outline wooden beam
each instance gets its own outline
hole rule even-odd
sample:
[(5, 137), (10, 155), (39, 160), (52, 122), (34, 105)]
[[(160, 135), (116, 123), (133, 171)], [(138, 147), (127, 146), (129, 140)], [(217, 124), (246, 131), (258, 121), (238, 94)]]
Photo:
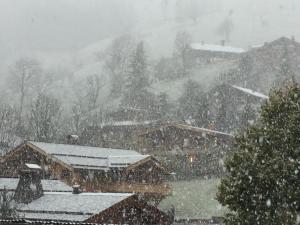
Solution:
[(165, 174), (169, 174), (170, 173), (166, 168), (159, 164), (161, 163), (152, 156), (149, 156), (145, 158), (141, 160), (140, 160), (137, 162), (128, 166), (127, 168), (126, 166), (125, 174), (129, 174), (127, 173), (134, 169), (140, 166), (149, 161), (153, 161), (154, 166), (158, 168), (164, 172)]

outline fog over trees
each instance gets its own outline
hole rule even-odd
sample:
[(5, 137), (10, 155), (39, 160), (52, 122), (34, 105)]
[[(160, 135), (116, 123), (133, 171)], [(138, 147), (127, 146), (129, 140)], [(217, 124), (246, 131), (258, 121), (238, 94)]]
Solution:
[[(228, 1), (173, 1), (169, 0), (157, 1), (116, 0), (110, 1), (77, 1), (73, 3), (66, 1), (43, 3), (29, 0), (26, 4), (3, 0), (1, 4), (1, 29), (3, 33), (0, 43), (1, 53), (0, 67), (1, 71), (1, 102), (3, 109), (3, 124), (11, 123), (10, 133), (16, 129), (18, 136), (42, 140), (46, 139), (57, 140), (62, 133), (52, 129), (61, 129), (65, 132), (80, 133), (86, 126), (116, 119), (112, 115), (118, 111), (135, 111), (124, 116), (124, 120), (158, 119), (165, 118), (177, 121), (187, 121), (194, 125), (206, 127), (215, 123), (220, 129), (230, 132), (255, 120), (257, 113), (256, 103), (252, 99), (242, 103), (240, 112), (236, 112), (229, 106), (232, 100), (227, 97), (231, 92), (226, 85), (230, 83), (235, 83), (267, 93), (270, 86), (264, 90), (251, 80), (252, 73), (256, 73), (253, 68), (253, 57), (246, 55), (233, 64), (239, 67), (221, 65), (211, 78), (195, 82), (194, 78), (196, 74), (203, 76), (211, 69), (199, 67), (190, 54), (190, 44), (194, 42), (205, 44), (224, 44), (249, 49), (249, 46), (263, 43), (281, 36), (297, 37), (297, 30), (281, 28), (285, 18), (278, 22), (278, 16), (288, 12), (291, 27), (296, 23), (298, 16), (296, 12), (300, 9), (296, 1), (283, 2), (279, 0), (259, 2), (248, 7), (246, 3), (232, 0)], [(278, 68), (278, 74), (274, 82), (279, 83), (294, 76), (289, 57), (289, 49), (285, 49), (281, 58), (283, 59)], [(63, 123), (64, 128), (54, 125)], [(12, 23), (4, 23), (5, 19)], [(25, 132), (30, 127), (31, 132)], [(169, 85), (170, 80), (175, 82)], [(45, 116), (40, 116), (41, 111)]]
[[(29, 152), (52, 146), (51, 151), (42, 156), (43, 175), (52, 176), (52, 170), (56, 179), (64, 179), (80, 191), (77, 182), (85, 182), (85, 191), (99, 191), (98, 185), (106, 184), (105, 191), (117, 192), (124, 187), (136, 194), (134, 188), (154, 191), (155, 199), (146, 199), (155, 207), (162, 207), (171, 220), (190, 222), (187, 218), (202, 221), (198, 213), (207, 216), (211, 207), (213, 212), (208, 221), (224, 216), (226, 224), (299, 224), (299, 135), (300, 29), (300, 1), (296, 0), (51, 0), (0, 0), (0, 164), (7, 159), (3, 156), (12, 149), (26, 149), (19, 159), (25, 158), (35, 162), (39, 156)], [(0, 187), (0, 218), (17, 217), (13, 200)], [(0, 169), (6, 177), (12, 167), (14, 177), (20, 163), (7, 160), (7, 164), (0, 165)], [(89, 155), (90, 147), (113, 148), (114, 154)], [(83, 144), (81, 155), (73, 155), (73, 149)], [(76, 144), (63, 150), (56, 149), (58, 144)], [(130, 167), (135, 164), (144, 166), (140, 171)], [(185, 209), (191, 209), (191, 214), (185, 215)], [(78, 170), (81, 177), (72, 177)], [(182, 204), (188, 198), (187, 205)], [(206, 202), (213, 202), (213, 207)]]

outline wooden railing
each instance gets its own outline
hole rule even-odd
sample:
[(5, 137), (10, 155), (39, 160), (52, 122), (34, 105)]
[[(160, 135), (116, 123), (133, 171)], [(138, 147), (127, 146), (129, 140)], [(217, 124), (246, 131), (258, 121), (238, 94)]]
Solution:
[(146, 184), (140, 183), (129, 183), (131, 184), (123, 182), (119, 183), (113, 184), (109, 186), (110, 191), (115, 192), (120, 192), (127, 193), (125, 192), (132, 193), (130, 192), (138, 193), (149, 194), (153, 194), (164, 195), (164, 196), (173, 194), (172, 193), (172, 190), (170, 186), (169, 185), (164, 183), (162, 184), (150, 184), (144, 183)]

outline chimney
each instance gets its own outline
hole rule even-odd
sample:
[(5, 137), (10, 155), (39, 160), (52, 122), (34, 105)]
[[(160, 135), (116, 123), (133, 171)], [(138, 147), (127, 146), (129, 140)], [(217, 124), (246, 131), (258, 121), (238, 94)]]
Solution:
[(79, 136), (78, 135), (70, 134), (72, 135), (67, 135), (67, 143), (70, 144), (78, 144), (79, 140)]
[(294, 43), (295, 41), (295, 36), (293, 35), (292, 34), (291, 39)]
[(225, 40), (221, 40), (221, 46), (225, 46)]
[(73, 190), (72, 193), (75, 194), (80, 194), (81, 192), (80, 185), (74, 185), (72, 186)]
[(25, 164), (25, 168), (21, 170), (20, 171), (20, 177), (19, 182), (16, 189), (14, 197), (14, 200), (19, 203), (23, 203), (27, 204), (31, 202), (36, 199), (40, 198), (43, 194), (43, 190), (41, 182), (41, 177), (42, 171), (40, 166), (36, 164), (31, 164), (27, 163), (29, 164)]

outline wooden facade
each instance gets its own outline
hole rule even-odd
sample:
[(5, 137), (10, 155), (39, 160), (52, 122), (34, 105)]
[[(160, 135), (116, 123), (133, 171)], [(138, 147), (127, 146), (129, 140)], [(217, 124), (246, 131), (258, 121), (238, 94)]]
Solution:
[(207, 129), (194, 127), (180, 124), (166, 124), (159, 127), (140, 134), (139, 135), (139, 147), (143, 149), (147, 154), (152, 154), (166, 162), (169, 169), (175, 172), (180, 176), (186, 177), (187, 176), (196, 176), (200, 177), (211, 176), (219, 176), (224, 173), (223, 164), (223, 159), (229, 150), (233, 140), (233, 136), (225, 133)]
[(113, 148), (134, 149), (137, 145), (137, 134), (143, 132), (147, 131), (147, 130), (158, 126), (158, 122), (154, 121), (145, 121), (141, 122), (131, 121), (119, 121), (115, 122), (109, 123), (98, 126), (88, 127), (80, 136), (80, 144), (86, 145), (99, 146), (106, 148)]
[(98, 192), (131, 192), (138, 193), (150, 199), (154, 199), (155, 201), (159, 201), (165, 196), (171, 194), (171, 188), (165, 182), (168, 172), (156, 159), (151, 156), (147, 156), (140, 160), (128, 166), (107, 168), (78, 168), (67, 163), (67, 161), (63, 161), (37, 147), (29, 142), (27, 142), (19, 146), (7, 154), (4, 158), (0, 166), (1, 176), (12, 177), (18, 176), (20, 170), (25, 163), (32, 163), (40, 165), (42, 169), (42, 179), (58, 179), (63, 181), (69, 185), (79, 184), (85, 191)]
[(125, 200), (120, 203), (113, 206), (96, 215), (93, 216), (84, 222), (92, 223), (109, 224), (116, 224), (149, 225), (170, 225), (172, 222), (170, 217), (166, 214), (155, 207), (146, 203), (146, 202), (139, 200), (136, 195)]
[[(51, 204), (58, 202), (54, 201), (50, 203), (44, 202), (51, 205), (44, 207), (50, 210), (44, 210), (35, 209), (31, 209), (31, 205), (36, 203), (29, 203), (28, 208), (22, 209), (22, 205), (18, 212), (21, 218), (24, 218), (29, 221), (33, 221), (37, 220), (42, 221), (51, 221), (56, 224), (69, 222), (70, 223), (104, 224), (117, 224), (140, 225), (170, 225), (172, 222), (172, 217), (161, 211), (157, 208), (149, 204), (144, 201), (139, 199), (138, 195), (133, 195), (118, 202), (114, 203), (110, 206), (102, 211), (95, 213), (94, 210), (90, 211), (84, 208), (84, 204), (81, 212), (65, 210), (61, 211), (62, 207), (58, 206), (54, 211)], [(68, 197), (68, 195), (62, 195), (59, 197), (64, 198)], [(77, 204), (77, 202), (67, 201), (71, 204)], [(40, 215), (41, 219), (37, 219)], [(68, 194), (71, 195), (77, 195), (75, 194)], [(91, 195), (90, 198), (94, 198)]]
[(241, 54), (245, 52), (243, 49), (224, 45), (226, 43), (221, 43), (221, 45), (214, 45), (202, 43), (194, 43), (190, 45), (190, 47), (188, 57), (194, 64), (200, 64), (200, 65), (219, 62), (221, 61), (228, 60), (237, 59)]

